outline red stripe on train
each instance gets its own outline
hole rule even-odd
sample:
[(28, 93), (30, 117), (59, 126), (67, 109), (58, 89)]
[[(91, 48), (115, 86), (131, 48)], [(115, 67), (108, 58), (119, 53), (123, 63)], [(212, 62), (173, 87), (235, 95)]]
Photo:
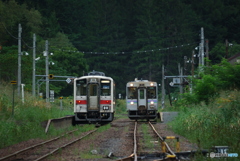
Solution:
[(111, 104), (111, 100), (100, 100), (100, 104)]
[(87, 104), (87, 100), (76, 100), (76, 104)]

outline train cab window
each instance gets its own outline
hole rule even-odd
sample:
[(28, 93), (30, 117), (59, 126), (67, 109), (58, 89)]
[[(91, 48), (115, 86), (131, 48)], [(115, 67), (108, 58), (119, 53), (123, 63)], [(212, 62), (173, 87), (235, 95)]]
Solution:
[(127, 95), (128, 97), (126, 98), (131, 99), (137, 99), (137, 88), (135, 87), (128, 87), (128, 91)]
[(101, 96), (110, 96), (111, 94), (111, 87), (110, 89), (111, 85), (110, 87), (110, 81), (108, 80), (101, 80)]
[(150, 98), (156, 98), (156, 87), (148, 87), (147, 90), (147, 97)]
[(140, 89), (140, 99), (144, 99), (145, 98), (144, 94), (144, 90), (142, 89)]
[(98, 85), (96, 84), (89, 84), (89, 95), (92, 96), (97, 96), (98, 92), (98, 91), (97, 88), (98, 90)]
[(84, 80), (77, 80), (76, 83), (76, 96), (86, 96), (87, 94), (87, 89), (86, 91), (87, 84), (86, 83), (86, 79), (82, 79)]

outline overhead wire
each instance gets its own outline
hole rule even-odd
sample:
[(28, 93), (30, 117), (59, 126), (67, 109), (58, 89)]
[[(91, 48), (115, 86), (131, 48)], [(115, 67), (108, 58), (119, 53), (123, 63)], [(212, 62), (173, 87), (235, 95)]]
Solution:
[[(194, 43), (179, 45), (171, 47), (167, 47), (158, 49), (145, 50), (139, 51), (125, 51), (119, 52), (121, 51), (115, 52), (112, 51), (108, 52), (101, 52), (91, 51), (85, 52), (87, 51), (82, 51), (82, 53), (93, 54), (122, 54), (133, 53), (150, 52), (163, 50), (167, 50), (173, 48), (177, 48), (191, 45), (196, 43), (198, 42), (194, 42)], [(106, 42), (109, 43), (114, 42), (114, 43), (118, 42), (122, 42), (120, 43), (123, 44), (127, 43), (127, 41), (140, 39), (145, 40), (149, 40), (149, 36), (148, 38), (145, 38), (141, 37), (143, 38), (126, 39), (119, 40), (97, 41), (92, 41), (93, 42), (98, 43)], [(179, 38), (179, 35), (184, 36), (194, 33), (195, 32), (190, 32), (186, 34), (173, 35), (175, 36), (171, 37), (166, 37), (170, 35), (165, 34), (164, 36), (166, 36), (165, 38), (163, 37), (150, 37), (150, 39), (160, 38), (164, 38), (164, 42), (169, 41), (171, 40), (165, 40), (171, 38), (178, 36)], [(16, 39), (18, 39), (18, 38), (14, 36), (10, 33), (2, 22), (2, 20), (1, 23), (2, 24), (4, 28), (10, 36)], [(21, 37), (21, 39), (26, 46), (31, 49), (33, 49), (33, 47), (30, 47)], [(68, 52), (78, 52), (80, 51), (76, 51), (68, 50)], [(89, 42), (80, 42), (82, 43), (90, 43), (92, 42), (90, 40)], [(59, 50), (65, 51), (66, 53), (66, 50), (58, 49)], [(74, 43), (78, 42), (80, 41), (75, 41), (77, 42), (71, 42)], [(184, 39), (182, 38), (181, 38), (177, 40), (179, 41), (180, 39)], [(1, 20), (1, 16), (0, 19)], [(119, 43), (118, 44), (119, 46)]]
[(15, 39), (19, 39), (18, 38), (14, 36), (10, 33), (2, 22), (1, 20), (1, 16), (0, 18), (0, 21), (2, 25), (9, 35)]
[[(20, 39), (14, 36), (10, 33), (2, 22), (3, 21), (0, 21), (4, 28), (10, 36), (14, 38), (15, 39)], [(33, 47), (28, 46), (28, 45), (21, 37), (21, 39), (23, 42), (27, 47), (32, 49)], [(0, 18), (0, 20), (1, 20), (1, 19)]]
[(192, 44), (197, 44), (200, 42), (195, 42), (193, 43), (184, 44), (173, 46), (167, 47), (155, 49), (142, 50), (132, 51), (105, 51), (106, 52), (100, 51), (82, 51), (70, 50), (66, 50), (57, 48), (53, 48), (49, 47), (53, 50), (57, 51), (70, 52), (77, 53), (92, 54), (119, 54), (139, 53), (153, 52), (157, 51), (170, 50), (168, 49), (181, 48), (187, 46), (194, 45)]

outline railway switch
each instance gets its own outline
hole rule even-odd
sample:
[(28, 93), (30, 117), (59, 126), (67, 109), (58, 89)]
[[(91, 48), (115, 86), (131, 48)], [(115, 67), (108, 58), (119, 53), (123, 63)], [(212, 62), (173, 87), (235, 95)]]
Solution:
[(166, 155), (165, 144), (165, 139), (177, 139), (177, 153), (179, 153), (179, 137), (173, 136), (165, 136), (167, 137), (163, 137), (163, 145), (162, 143), (163, 147), (163, 154), (164, 152), (166, 157), (167, 156), (167, 158), (174, 158), (177, 156), (174, 155)]

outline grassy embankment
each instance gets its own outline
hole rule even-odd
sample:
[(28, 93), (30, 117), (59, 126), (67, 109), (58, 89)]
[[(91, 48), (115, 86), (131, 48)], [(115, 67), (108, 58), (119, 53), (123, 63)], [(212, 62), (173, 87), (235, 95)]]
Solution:
[[(45, 128), (41, 126), (41, 122), (54, 118), (59, 118), (68, 115), (73, 115), (73, 108), (70, 104), (71, 99), (63, 99), (63, 105), (62, 103), (63, 110), (60, 109), (60, 101), (57, 99), (55, 99), (55, 102), (47, 106), (45, 99), (36, 98), (31, 95), (31, 92), (25, 92), (24, 97), (24, 104), (17, 96), (17, 90), (15, 90), (14, 109), (14, 115), (12, 115), (13, 99), (13, 90), (12, 85), (3, 82), (0, 87), (0, 144), (0, 148), (2, 148), (24, 141), (31, 139), (38, 138), (43, 139), (47, 139), (53, 136), (59, 135), (61, 133), (65, 132), (67, 129), (60, 129), (56, 130), (56, 129), (50, 127), (48, 135), (45, 134)], [(69, 127), (68, 131), (76, 128), (78, 128), (80, 133), (86, 131), (96, 128), (90, 125), (86, 125), (80, 128), (78, 126), (74, 127)]]
[[(228, 152), (237, 153), (240, 155), (240, 95), (240, 91), (234, 90), (236, 91), (225, 91), (221, 93), (219, 97), (213, 100), (207, 105), (203, 102), (197, 105), (194, 104), (190, 105), (185, 104), (184, 99), (178, 103), (173, 106), (168, 105), (163, 111), (177, 111), (180, 113), (173, 122), (169, 123), (169, 127), (175, 132), (185, 137), (191, 141), (196, 143), (199, 149), (209, 149), (213, 146), (228, 146), (232, 149)], [(227, 158), (233, 160), (234, 158)], [(201, 156), (199, 159), (202, 160)], [(236, 160), (240, 158), (235, 158)]]

